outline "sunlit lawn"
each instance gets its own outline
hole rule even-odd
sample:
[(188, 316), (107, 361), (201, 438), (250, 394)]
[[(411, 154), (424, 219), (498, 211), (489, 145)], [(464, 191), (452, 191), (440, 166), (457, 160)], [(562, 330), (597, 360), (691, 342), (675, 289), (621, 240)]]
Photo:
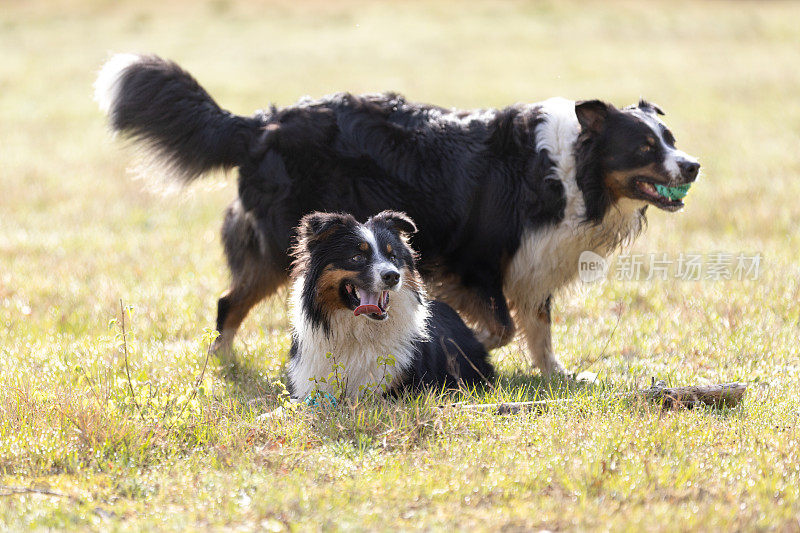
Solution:
[[(0, 10), (0, 349), (0, 529), (427, 529), (800, 530), (800, 441), (797, 428), (800, 340), (800, 104), (800, 4), (788, 2), (605, 3), (441, 2), (129, 2), (63, 0), (56, 2), (5, 2)], [(603, 386), (596, 389), (545, 388), (518, 343), (492, 354), (501, 374), (499, 388), (471, 401), (562, 397), (574, 400), (544, 412), (502, 416), (435, 407), (452, 399), (427, 397), (257, 418), (280, 406), (289, 339), (284, 292), (250, 315), (236, 343), (238, 365), (207, 357), (217, 298), (229, 282), (217, 236), (223, 210), (236, 194), (235, 179), (219, 177), (167, 196), (126, 172), (135, 155), (111, 138), (91, 97), (93, 76), (111, 51), (154, 52), (181, 62), (226, 107), (238, 113), (337, 91), (400, 91), (410, 99), (461, 107), (500, 106), (559, 95), (574, 99), (601, 98), (625, 106), (645, 96), (663, 107), (681, 148), (700, 157), (705, 169), (680, 215), (650, 212), (648, 229), (631, 253), (762, 254), (757, 281), (611, 280), (560, 295), (555, 306), (555, 345), (570, 370), (598, 372)], [(613, 392), (647, 386), (652, 376), (676, 384), (748, 381), (746, 401), (737, 409), (661, 412), (654, 406), (611, 399)], [(126, 309), (123, 345), (120, 299)]]

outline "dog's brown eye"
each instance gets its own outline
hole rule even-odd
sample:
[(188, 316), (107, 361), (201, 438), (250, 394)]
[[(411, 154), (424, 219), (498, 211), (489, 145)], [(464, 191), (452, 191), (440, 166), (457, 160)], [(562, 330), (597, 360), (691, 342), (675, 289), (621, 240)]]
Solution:
[(644, 144), (639, 148), (640, 152), (645, 153), (649, 152), (652, 150), (652, 146), (651, 146), (648, 144)]
[(362, 262), (364, 259), (364, 255), (362, 254), (358, 254), (354, 256), (350, 259), (354, 262)]

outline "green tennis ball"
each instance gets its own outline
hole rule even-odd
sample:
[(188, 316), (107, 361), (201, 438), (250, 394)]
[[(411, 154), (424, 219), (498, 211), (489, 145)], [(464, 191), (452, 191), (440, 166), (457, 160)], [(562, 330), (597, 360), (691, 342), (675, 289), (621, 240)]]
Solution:
[(674, 187), (668, 187), (661, 185), (656, 184), (655, 187), (658, 193), (674, 201), (676, 200), (680, 200), (686, 196), (691, 185), (692, 184), (687, 184)]

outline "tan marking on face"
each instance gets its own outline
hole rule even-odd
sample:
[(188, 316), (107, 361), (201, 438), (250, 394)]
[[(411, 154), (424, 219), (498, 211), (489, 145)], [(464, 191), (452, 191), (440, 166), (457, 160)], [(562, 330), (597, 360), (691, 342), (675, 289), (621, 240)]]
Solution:
[(340, 269), (330, 265), (324, 269), (317, 282), (317, 302), (321, 308), (329, 313), (337, 309), (347, 309), (339, 296), (339, 290), (341, 283), (344, 279), (355, 277), (359, 274), (357, 271), (352, 271)]
[(369, 248), (369, 246), (367, 242), (365, 241), (360, 243), (359, 248), (362, 251), (367, 251)]
[(387, 253), (391, 254), (393, 249), (391, 245), (392, 244), (387, 244), (386, 249)]
[(670, 178), (658, 172), (656, 162), (642, 167), (630, 169), (613, 171), (606, 174), (604, 181), (606, 187), (610, 192), (612, 197), (615, 201), (623, 197), (630, 198), (636, 198), (633, 194), (634, 188), (632, 181), (635, 178), (647, 177), (657, 181), (667, 182)]

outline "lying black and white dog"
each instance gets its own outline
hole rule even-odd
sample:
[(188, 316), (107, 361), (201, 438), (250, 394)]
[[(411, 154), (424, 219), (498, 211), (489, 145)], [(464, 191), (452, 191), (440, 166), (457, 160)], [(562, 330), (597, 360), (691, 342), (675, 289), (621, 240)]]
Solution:
[(96, 99), (108, 114), (112, 129), (139, 142), (185, 182), (215, 168), (239, 167), (239, 194), (226, 213), (221, 235), (232, 276), (231, 289), (218, 301), (218, 348), (227, 349), (249, 309), (289, 280), (289, 248), (300, 217), (314, 211), (348, 212), (361, 220), (385, 208), (407, 212), (420, 228), (412, 243), (421, 256), (417, 267), (433, 296), (451, 305), (478, 331), (478, 337), (489, 349), (509, 343), (515, 332), (514, 315), (527, 340), (531, 359), (545, 375), (565, 371), (551, 349), (550, 312), (552, 295), (577, 277), (580, 254), (586, 249), (605, 256), (640, 232), (648, 204), (670, 212), (683, 208), (683, 203), (658, 193), (656, 185), (675, 186), (695, 181), (699, 168), (697, 161), (675, 147), (673, 136), (660, 119), (661, 109), (645, 101), (622, 110), (598, 100), (578, 102), (556, 99), (498, 109), (463, 111), (409, 102), (397, 94), (367, 95), (338, 94), (256, 112), (252, 117), (237, 116), (221, 109), (190, 75), (175, 64), (154, 56), (115, 55), (102, 69), (96, 83)]
[[(441, 302), (427, 300), (423, 284), (415, 267), (415, 257), (406, 237), (416, 231), (414, 223), (403, 213), (385, 211), (360, 224), (349, 214), (313, 213), (303, 217), (298, 231), (299, 241), (293, 251), (294, 261), (291, 297), (293, 340), (288, 368), (289, 389), (293, 397), (303, 399), (316, 390), (356, 397), (365, 390), (395, 392), (403, 389), (472, 387), (495, 376), (487, 352), (453, 309)], [(394, 363), (385, 363), (390, 355)]]

